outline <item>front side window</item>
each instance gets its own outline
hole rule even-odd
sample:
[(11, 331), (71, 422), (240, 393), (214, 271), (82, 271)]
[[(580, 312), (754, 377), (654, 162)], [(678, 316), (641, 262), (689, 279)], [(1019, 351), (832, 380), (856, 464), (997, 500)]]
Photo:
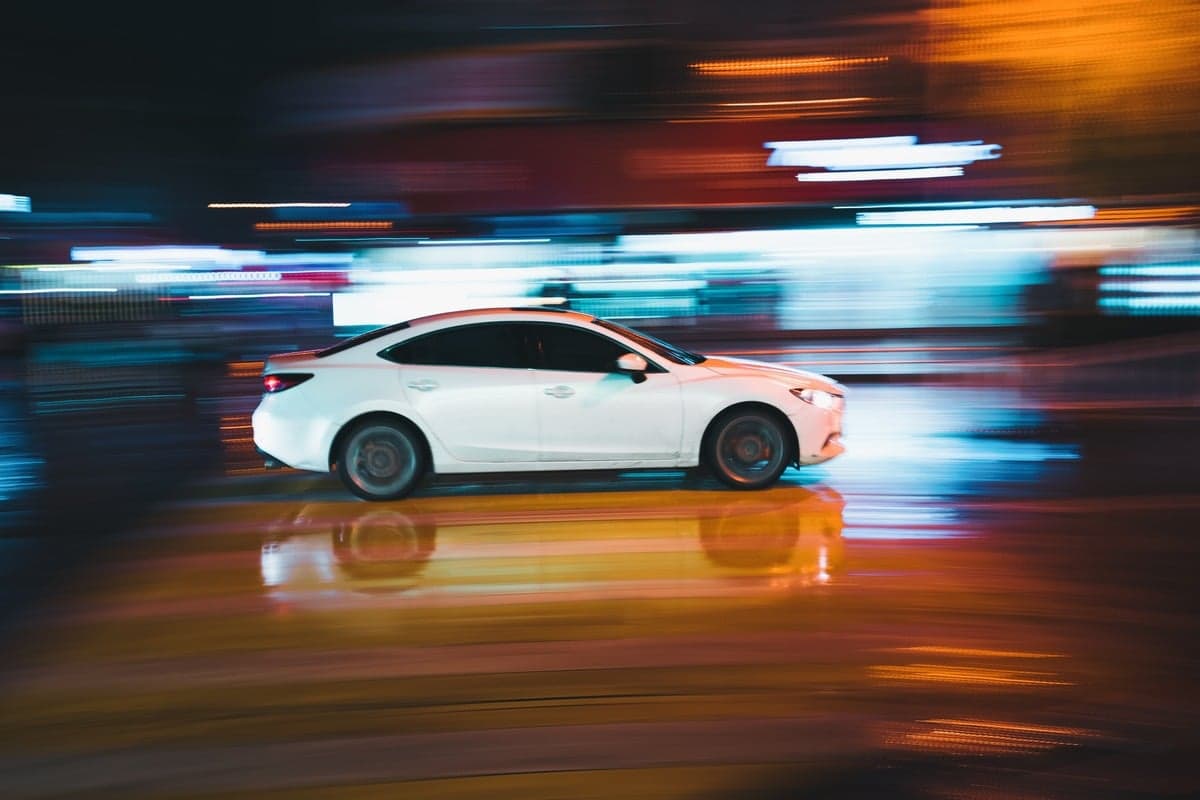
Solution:
[(616, 361), (622, 355), (632, 351), (608, 337), (575, 327), (551, 324), (532, 324), (533, 333), (532, 340), (538, 359), (537, 366), (546, 370), (612, 373), (616, 371)]
[(483, 323), (444, 329), (396, 344), (380, 353), (381, 357), (399, 364), (507, 368), (526, 368), (530, 366), (521, 332), (517, 325), (509, 323)]
[(659, 356), (678, 364), (689, 365), (696, 365), (706, 360), (704, 355), (691, 352), (645, 333), (614, 323), (608, 320), (596, 318), (594, 324), (622, 335), (634, 341)]

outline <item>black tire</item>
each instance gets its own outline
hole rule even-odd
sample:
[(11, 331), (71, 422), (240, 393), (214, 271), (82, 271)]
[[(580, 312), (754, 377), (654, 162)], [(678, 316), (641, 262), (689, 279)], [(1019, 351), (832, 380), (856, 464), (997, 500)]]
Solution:
[(736, 409), (721, 415), (712, 425), (704, 445), (704, 460), (714, 476), (726, 485), (740, 489), (761, 489), (775, 484), (790, 461), (790, 441), (779, 418), (769, 412), (750, 408), (740, 410)]
[(368, 419), (355, 425), (342, 440), (337, 462), (338, 475), (348, 490), (360, 498), (372, 501), (383, 501), (399, 499), (409, 494), (422, 478), (427, 468), (423, 444), (419, 434), (409, 425), (401, 420), (387, 419)]

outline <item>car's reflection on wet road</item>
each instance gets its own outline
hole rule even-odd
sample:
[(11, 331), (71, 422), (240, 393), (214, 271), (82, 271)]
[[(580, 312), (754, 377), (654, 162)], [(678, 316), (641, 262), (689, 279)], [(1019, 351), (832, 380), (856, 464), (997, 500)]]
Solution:
[(661, 493), (629, 492), (574, 493), (536, 497), (421, 497), (385, 508), (349, 502), (305, 504), (272, 523), (262, 550), (262, 577), (267, 596), (281, 607), (319, 609), (352, 605), (379, 606), (394, 602), (408, 608), (452, 605), (598, 601), (621, 599), (727, 596), (775, 592), (829, 581), (834, 564), (840, 563), (843, 498), (829, 487), (791, 487), (752, 493), (712, 491)]
[[(0, 780), (5, 796), (357, 798), (1157, 797), (1195, 792), (1197, 624), (1190, 587), (1200, 498), (1184, 486), (1138, 483), (1136, 460), (1120, 483), (1088, 454), (1114, 452), (1119, 443), (1061, 432), (1051, 441), (1017, 417), (981, 421), (977, 395), (879, 388), (876, 415), (861, 412), (855, 434), (874, 443), (827, 470), (791, 474), (775, 489), (742, 494), (674, 474), (439, 482), (396, 504), (351, 501), (330, 478), (285, 474), (215, 481), (145, 519), (28, 624), (5, 665)], [(885, 410), (902, 406), (908, 426), (891, 425)]]

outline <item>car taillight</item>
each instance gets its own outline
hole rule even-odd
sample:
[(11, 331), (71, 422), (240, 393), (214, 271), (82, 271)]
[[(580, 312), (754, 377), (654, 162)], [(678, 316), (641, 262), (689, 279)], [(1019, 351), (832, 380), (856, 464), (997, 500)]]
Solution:
[(263, 385), (265, 393), (277, 393), (298, 385), (310, 379), (314, 376), (309, 373), (274, 373), (263, 376)]

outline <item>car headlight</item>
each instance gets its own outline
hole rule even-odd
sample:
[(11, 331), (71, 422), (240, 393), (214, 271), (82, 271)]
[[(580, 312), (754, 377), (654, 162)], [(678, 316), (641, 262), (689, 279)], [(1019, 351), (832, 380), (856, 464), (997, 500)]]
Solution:
[(843, 399), (841, 396), (823, 390), (810, 388), (796, 388), (790, 390), (792, 394), (803, 401), (821, 409), (830, 410), (841, 407)]

